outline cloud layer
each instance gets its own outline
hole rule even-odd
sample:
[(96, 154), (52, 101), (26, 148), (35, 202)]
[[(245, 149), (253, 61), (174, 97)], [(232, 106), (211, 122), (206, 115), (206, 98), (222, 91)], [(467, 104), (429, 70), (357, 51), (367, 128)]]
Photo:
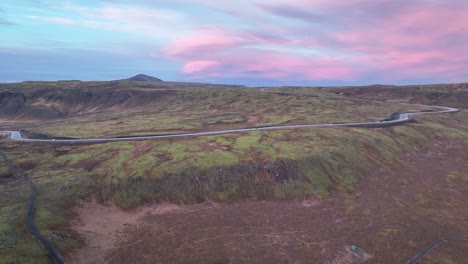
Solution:
[[(318, 0), (277, 0), (271, 1), (249, 0), (230, 1), (186, 0), (141, 0), (116, 4), (104, 1), (91, 5), (87, 2), (75, 0), (66, 2), (50, 1), (47, 6), (29, 7), (8, 2), (2, 13), (9, 15), (6, 19), (0, 19), (0, 24), (13, 23), (31, 28), (47, 26), (50, 30), (43, 30), (44, 39), (39, 40), (32, 36), (27, 41), (31, 42), (48, 41), (60, 41), (70, 46), (77, 46), (78, 37), (84, 41), (79, 48), (90, 50), (103, 50), (107, 53), (127, 54), (129, 61), (133, 58), (144, 59), (153, 62), (155, 74), (160, 67), (171, 68), (174, 78), (181, 80), (198, 80), (216, 82), (258, 83), (267, 80), (271, 83), (316, 84), (348, 83), (353, 84), (375, 83), (456, 82), (466, 81), (468, 72), (468, 4), (460, 0), (358, 0), (340, 1)], [(24, 40), (10, 32), (13, 40), (9, 43), (0, 44), (4, 47), (18, 46), (13, 41)], [(69, 32), (76, 34), (67, 40)]]

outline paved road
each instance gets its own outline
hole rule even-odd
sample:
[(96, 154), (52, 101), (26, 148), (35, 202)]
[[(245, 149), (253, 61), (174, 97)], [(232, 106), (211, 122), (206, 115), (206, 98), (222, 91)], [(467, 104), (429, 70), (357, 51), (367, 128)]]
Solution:
[(319, 124), (290, 125), (280, 126), (257, 127), (237, 129), (205, 132), (186, 133), (163, 135), (139, 136), (133, 136), (113, 138), (102, 138), (80, 139), (36, 139), (23, 137), (20, 131), (2, 131), (9, 134), (8, 138), (13, 141), (41, 143), (80, 144), (90, 144), (125, 141), (134, 141), (181, 138), (216, 135), (238, 133), (244, 132), (276, 130), (319, 127), (323, 128), (330, 127), (385, 127), (402, 123), (407, 122), (415, 115), (451, 113), (458, 112), (458, 109), (449, 107), (436, 106), (416, 105), (437, 108), (439, 109), (435, 111), (426, 111), (402, 113), (397, 116), (393, 119), (387, 120), (368, 122), (331, 123)]
[(42, 245), (46, 248), (48, 253), (54, 264), (62, 264), (64, 263), (61, 258), (59, 252), (53, 243), (42, 235), (37, 227), (35, 223), (36, 211), (36, 203), (38, 192), (36, 187), (32, 180), (28, 176), (24, 170), (12, 163), (4, 153), (0, 151), (0, 157), (5, 161), (7, 165), (11, 170), (15, 171), (22, 176), (23, 180), (27, 183), (30, 189), (30, 194), (28, 202), (27, 216), (26, 221), (26, 225), (29, 231), (34, 238)]
[(356, 246), (350, 246), (350, 248), (349, 248), (352, 253), (358, 257), (358, 260), (353, 261), (351, 264), (361, 264), (365, 262), (366, 260), (366, 254), (364, 250)]
[(444, 242), (452, 240), (468, 240), (468, 236), (456, 236), (452, 237), (449, 237), (443, 238), (436, 240), (433, 242), (425, 249), (419, 254), (407, 263), (410, 264), (416, 264), (420, 262), (423, 258), (439, 245)]
[[(228, 130), (204, 132), (188, 133), (165, 135), (141, 136), (130, 137), (108, 138), (80, 139), (40, 139), (24, 138), (20, 131), (0, 131), (0, 134), (4, 133), (8, 134), (8, 139), (14, 141), (40, 143), (92, 144), (100, 143), (124, 141), (138, 141), (145, 140), (168, 139), (193, 137), (226, 134), (256, 131), (280, 130), (285, 129), (308, 128), (320, 127), (324, 128), (329, 127), (384, 127), (403, 123), (411, 120), (411, 117), (416, 115), (452, 113), (460, 111), (455, 108), (438, 106), (425, 106), (427, 107), (437, 108), (439, 110), (402, 113), (395, 115), (393, 119), (371, 122), (328, 123), (324, 124), (314, 124), (294, 125), (280, 126), (258, 127)], [(47, 248), (55, 263), (62, 263), (60, 257), (53, 244), (48, 244), (48, 241), (43, 238), (35, 226), (33, 219), (35, 214), (35, 198), (37, 195), (37, 191), (34, 185), (29, 180), (25, 172), (16, 167), (12, 167), (20, 172), (30, 185), (32, 193), (29, 203), (28, 222), (28, 227), (36, 238)], [(452, 237), (440, 239), (432, 243), (430, 246), (409, 262), (410, 264), (417, 263), (427, 254), (438, 245), (443, 242), (449, 240), (455, 240), (466, 239), (466, 237)], [(354, 263), (361, 263), (366, 260), (362, 249), (357, 248), (355, 253), (361, 258)], [(0, 151), (0, 154), (10, 166), (13, 166), (4, 155)], [(416, 105), (419, 106), (424, 106), (426, 105)]]

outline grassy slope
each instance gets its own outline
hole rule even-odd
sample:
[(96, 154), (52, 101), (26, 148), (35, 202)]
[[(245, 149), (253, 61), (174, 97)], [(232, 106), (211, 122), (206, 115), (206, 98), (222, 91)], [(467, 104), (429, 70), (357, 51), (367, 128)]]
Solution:
[(418, 103), (432, 105), (444, 105), (464, 109), (468, 109), (468, 83), (460, 83), (462, 84), (438, 85), (422, 85), (400, 86), (387, 86), (383, 85), (362, 87), (356, 87), (345, 89), (333, 89), (334, 92), (340, 94), (345, 95), (349, 97), (360, 98), (376, 101), (401, 102)]
[[(94, 196), (101, 201), (111, 201), (123, 208), (130, 208), (149, 202), (170, 201), (176, 203), (196, 203), (208, 199), (229, 202), (241, 199), (301, 199), (309, 197), (320, 197), (328, 200), (332, 191), (337, 190), (353, 197), (353, 191), (362, 176), (371, 169), (382, 168), (390, 170), (403, 161), (403, 154), (429, 147), (433, 136), (457, 141), (468, 145), (467, 131), (468, 115), (462, 111), (447, 120), (442, 116), (418, 117), (419, 123), (382, 129), (363, 129), (343, 128), (261, 132), (189, 139), (117, 143), (87, 146), (63, 146), (25, 145), (1, 142), (0, 148), (15, 162), (27, 171), (38, 186), (40, 192), (38, 204), (38, 227), (65, 251), (78, 246), (82, 241), (64, 227), (73, 216), (66, 208), (72, 205), (82, 203)], [(283, 104), (280, 112), (274, 112), (253, 108), (239, 115), (270, 113), (273, 120), (285, 113), (293, 119), (292, 113), (282, 109), (289, 108), (307, 110), (314, 103), (321, 104), (313, 112), (316, 119), (322, 118), (318, 113), (328, 112), (337, 117), (345, 111), (369, 111), (375, 109), (380, 113), (389, 110), (395, 106), (382, 107), (378, 104), (366, 106), (359, 101), (344, 98), (325, 109), (326, 103), (332, 102), (325, 93), (318, 98), (302, 98), (261, 93), (249, 90), (223, 90), (204, 89), (187, 92), (191, 99), (182, 101), (191, 105), (186, 110), (179, 109), (183, 114), (200, 113), (204, 117), (219, 113), (220, 105), (211, 110), (209, 106), (223, 103), (239, 94), (246, 93), (233, 103), (238, 111), (244, 111), (247, 106), (246, 101), (263, 103), (254, 105), (265, 107), (270, 101)], [(43, 252), (30, 237), (24, 227), (25, 205), (28, 196), (27, 189), (19, 178), (1, 166), (0, 203), (0, 252), (5, 260), (47, 262)], [(166, 107), (180, 107), (180, 98), (175, 98)], [(57, 134), (63, 123), (59, 122), (53, 131)], [(143, 131), (131, 127), (132, 132)], [(94, 136), (90, 127), (87, 133)], [(214, 123), (214, 127), (225, 126)], [(189, 110), (194, 106), (198, 111)], [(350, 211), (353, 203), (350, 198)]]
[(27, 99), (23, 106), (14, 113), (0, 113), (0, 118), (4, 117), (0, 127), (11, 129), (25, 129), (47, 135), (71, 137), (88, 137), (157, 134), (213, 130), (286, 124), (321, 123), (355, 121), (378, 120), (388, 117), (390, 113), (410, 109), (408, 106), (371, 103), (357, 99), (345, 98), (328, 92), (316, 90), (310, 91), (314, 96), (288, 96), (262, 92), (258, 89), (198, 86), (181, 88), (173, 84), (117, 83), (91, 83), (66, 82), (62, 83), (28, 83), (0, 88), (0, 92), (20, 93)]

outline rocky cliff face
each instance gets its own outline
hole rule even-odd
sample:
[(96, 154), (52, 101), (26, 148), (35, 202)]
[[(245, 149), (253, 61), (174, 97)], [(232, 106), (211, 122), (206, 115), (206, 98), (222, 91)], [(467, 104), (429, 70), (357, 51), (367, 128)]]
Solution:
[[(231, 202), (246, 199), (272, 200), (277, 199), (304, 199), (328, 195), (331, 188), (338, 186), (345, 188), (353, 188), (359, 176), (346, 164), (334, 164), (318, 157), (310, 156), (298, 160), (288, 159), (267, 160), (242, 164), (204, 169), (198, 167), (194, 164), (186, 167), (175, 173), (167, 174), (156, 177), (148, 177), (144, 175), (135, 175), (122, 178), (110, 175), (106, 175), (106, 187), (101, 190), (101, 194), (104, 199), (111, 199), (121, 206), (130, 208), (146, 202), (156, 201), (161, 202), (167, 201), (179, 204), (190, 204), (203, 202), (207, 199), (218, 201)], [(348, 185), (336, 183), (343, 177), (351, 178), (353, 183)]]

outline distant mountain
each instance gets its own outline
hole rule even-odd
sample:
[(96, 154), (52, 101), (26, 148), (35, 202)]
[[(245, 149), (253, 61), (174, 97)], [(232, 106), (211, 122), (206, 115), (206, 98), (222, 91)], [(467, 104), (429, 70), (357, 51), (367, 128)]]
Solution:
[(151, 83), (158, 82), (163, 82), (161, 79), (154, 77), (143, 74), (139, 74), (135, 76), (127, 79), (119, 80), (120, 81), (125, 81), (142, 82), (153, 82)]

